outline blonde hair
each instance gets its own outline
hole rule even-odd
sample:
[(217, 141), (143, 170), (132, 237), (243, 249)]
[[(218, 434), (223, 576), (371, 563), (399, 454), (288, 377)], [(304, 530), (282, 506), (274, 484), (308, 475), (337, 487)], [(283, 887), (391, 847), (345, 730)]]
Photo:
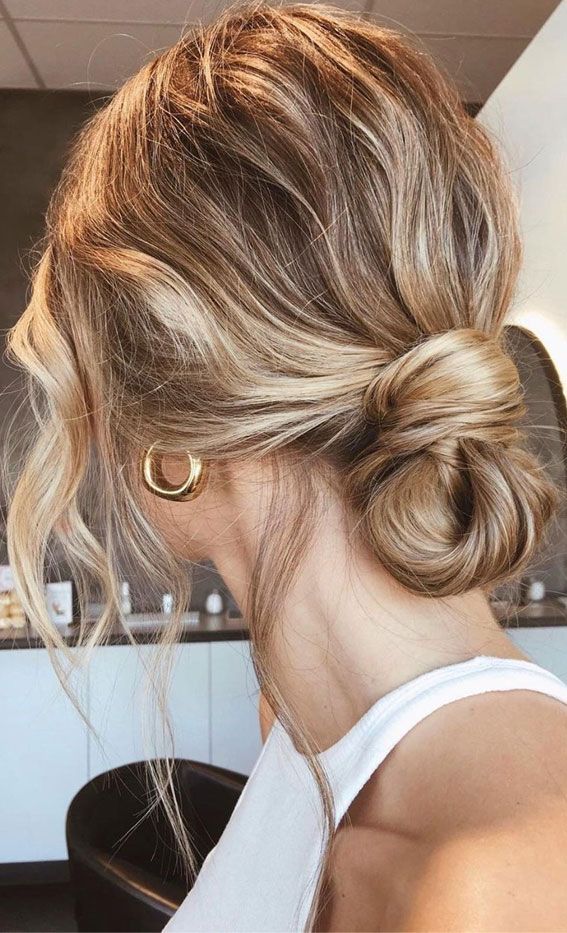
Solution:
[[(359, 536), (396, 580), (418, 595), (445, 596), (493, 586), (522, 572), (540, 542), (558, 493), (524, 445), (517, 423), (525, 409), (517, 369), (503, 347), (503, 331), (521, 260), (516, 198), (494, 143), (464, 108), (454, 86), (415, 42), (353, 13), (326, 5), (235, 3), (210, 25), (193, 27), (174, 45), (143, 66), (78, 133), (48, 211), (46, 233), (28, 307), (10, 335), (10, 350), (39, 386), (38, 433), (13, 493), (8, 523), (9, 557), (26, 612), (50, 648), (65, 648), (46, 616), (42, 589), (43, 567), (52, 534), (62, 542), (80, 584), (82, 606), (92, 579), (103, 587), (106, 611), (85, 644), (90, 648), (104, 639), (117, 614), (117, 565), (124, 550), (156, 586), (174, 590), (179, 614), (188, 603), (191, 567), (171, 553), (140, 507), (137, 453), (157, 440), (165, 451), (189, 450), (206, 461), (265, 458), (273, 464), (274, 484), (246, 609), (255, 669), (267, 699), (309, 762), (322, 794), (329, 840), (334, 827), (333, 799), (313, 741), (281, 694), (269, 647), (281, 607), (315, 530), (320, 476), (331, 477)], [(164, 797), (188, 865), (194, 867), (190, 841), (174, 801)], [(178, 614), (162, 640), (171, 647), (179, 636)], [(156, 771), (155, 778), (163, 791), (171, 775)]]

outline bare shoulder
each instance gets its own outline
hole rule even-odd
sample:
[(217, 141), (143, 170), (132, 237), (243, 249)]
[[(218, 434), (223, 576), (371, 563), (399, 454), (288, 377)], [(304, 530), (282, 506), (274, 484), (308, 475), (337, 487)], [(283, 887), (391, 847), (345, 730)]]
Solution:
[(567, 930), (567, 887), (564, 882), (567, 847), (567, 704), (533, 690), (494, 691), (455, 701), (436, 711), (411, 730), (391, 753), (356, 798), (336, 835), (329, 872), (328, 902), (318, 930), (336, 930)]
[(468, 833), (427, 846), (370, 828), (354, 827), (344, 830), (334, 854), (334, 867), (327, 893), (328, 898), (316, 929), (319, 933), (335, 931), (389, 931), (393, 933), (416, 933), (420, 931), (473, 931), (488, 933), (510, 933), (514, 931), (557, 931), (567, 929), (567, 887), (564, 882), (567, 841), (567, 819), (562, 815), (560, 828), (551, 811), (539, 825), (484, 827), (475, 835)]
[(567, 889), (564, 882), (565, 854), (567, 843), (567, 820), (564, 812), (560, 816), (560, 827), (551, 811), (529, 825), (480, 828), (477, 836), (466, 833), (433, 846), (423, 856), (403, 899), (399, 896), (387, 900), (378, 928), (396, 931), (454, 931), (471, 930), (489, 933), (517, 931), (567, 930)]
[(476, 830), (479, 825), (496, 825), (507, 819), (517, 824), (518, 819), (550, 806), (567, 811), (567, 703), (537, 691), (519, 689), (489, 692), (455, 700), (436, 710), (411, 729), (392, 751), (354, 803), (353, 814), (363, 823), (377, 819), (377, 825), (388, 826), (416, 836), (426, 843), (433, 843), (467, 830)]

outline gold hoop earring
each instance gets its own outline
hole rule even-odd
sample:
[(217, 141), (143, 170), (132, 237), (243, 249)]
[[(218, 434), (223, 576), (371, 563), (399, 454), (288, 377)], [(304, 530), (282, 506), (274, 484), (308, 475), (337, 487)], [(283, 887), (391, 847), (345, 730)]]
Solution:
[(154, 453), (157, 444), (153, 444), (144, 454), (142, 460), (142, 480), (147, 489), (158, 497), (174, 501), (188, 501), (195, 498), (203, 491), (206, 479), (206, 472), (202, 459), (192, 456), (188, 451), (184, 452), (189, 461), (189, 472), (187, 477), (181, 485), (175, 486), (168, 483), (164, 476), (162, 468), (162, 459), (163, 455), (156, 460)]

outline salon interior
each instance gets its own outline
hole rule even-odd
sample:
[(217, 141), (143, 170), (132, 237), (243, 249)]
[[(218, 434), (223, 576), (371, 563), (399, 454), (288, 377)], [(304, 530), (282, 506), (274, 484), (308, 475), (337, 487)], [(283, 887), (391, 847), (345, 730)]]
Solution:
[[(168, 829), (137, 818), (144, 791), (139, 765), (150, 756), (141, 716), (148, 667), (172, 608), (171, 593), (146, 595), (143, 579), (133, 571), (120, 584), (122, 621), (106, 644), (96, 647), (85, 676), (78, 676), (74, 688), (90, 727), (61, 687), (45, 646), (19, 605), (2, 530), (0, 560), (0, 931), (161, 930), (185, 895), (184, 883), (175, 866), (154, 858), (156, 837)], [(342, 5), (414, 35), (455, 79), (469, 112), (499, 136), (519, 182), (525, 257), (518, 294), (506, 334), (520, 371), (526, 402), (525, 425), (529, 442), (561, 488), (566, 482), (567, 290), (567, 0), (353, 0)], [(58, 179), (69, 142), (86, 118), (154, 52), (175, 42), (188, 25), (212, 19), (222, 7), (214, 0), (0, 0), (0, 324), (3, 337), (25, 308), (30, 260), (42, 232), (48, 199)], [(249, 649), (247, 621), (214, 565), (205, 561), (196, 568), (191, 600), (177, 643), (168, 701), (174, 744), (165, 736), (154, 738), (153, 755), (175, 755), (176, 779), (189, 785), (203, 830), (202, 850), (210, 849), (233, 809), (262, 748), (258, 714), (259, 689)], [(520, 582), (498, 588), (492, 596), (494, 613), (523, 651), (567, 682), (567, 515), (555, 514), (546, 548)], [(44, 583), (49, 616), (69, 647), (76, 650), (78, 622), (74, 583), (63, 561)], [(0, 432), (12, 422), (16, 407), (23, 431), (28, 417), (21, 375), (4, 356), (0, 364)], [(88, 622), (96, 623), (101, 608), (94, 599), (88, 608)]]

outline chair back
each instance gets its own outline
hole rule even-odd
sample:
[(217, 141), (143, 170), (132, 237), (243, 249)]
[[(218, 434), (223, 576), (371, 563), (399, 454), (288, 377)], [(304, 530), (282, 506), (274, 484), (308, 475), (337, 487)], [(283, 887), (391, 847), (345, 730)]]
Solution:
[[(66, 834), (71, 879), (74, 891), (76, 921), (79, 933), (115, 933), (122, 931), (161, 931), (187, 894), (188, 889), (170, 824), (161, 805), (146, 815), (154, 790), (147, 763), (143, 761), (125, 765), (96, 776), (75, 794), (68, 809), (66, 823)], [(199, 867), (221, 836), (247, 780), (247, 776), (209, 764), (185, 759), (175, 759), (173, 763), (173, 781), (183, 818), (188, 830)]]

